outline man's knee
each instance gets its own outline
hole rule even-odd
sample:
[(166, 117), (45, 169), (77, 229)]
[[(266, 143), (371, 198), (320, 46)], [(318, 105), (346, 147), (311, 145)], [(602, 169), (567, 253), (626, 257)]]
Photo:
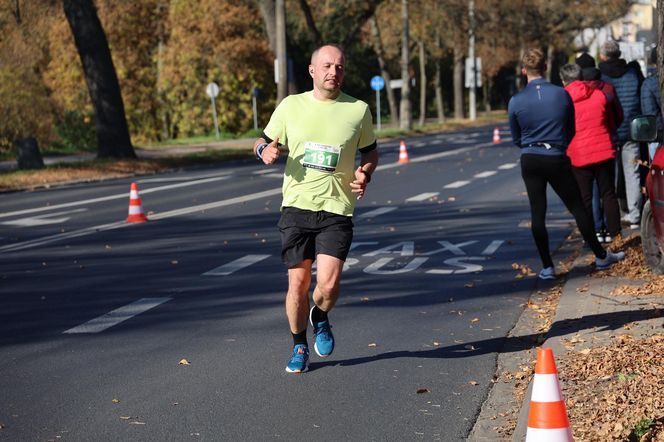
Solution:
[(328, 278), (330, 279), (318, 279), (316, 286), (318, 291), (325, 297), (336, 297), (339, 292), (340, 284), (338, 278), (336, 279)]
[(311, 283), (311, 263), (306, 261), (299, 265), (290, 269), (289, 270), (289, 292), (302, 296), (308, 294)]

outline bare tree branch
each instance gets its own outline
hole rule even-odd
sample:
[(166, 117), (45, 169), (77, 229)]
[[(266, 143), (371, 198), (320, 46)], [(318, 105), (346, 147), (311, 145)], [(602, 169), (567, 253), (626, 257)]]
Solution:
[(299, 0), (300, 7), (305, 17), (306, 22), (309, 29), (312, 35), (312, 37), (316, 46), (319, 46), (323, 44), (323, 39), (321, 34), (317, 27), (310, 7), (306, 0)]

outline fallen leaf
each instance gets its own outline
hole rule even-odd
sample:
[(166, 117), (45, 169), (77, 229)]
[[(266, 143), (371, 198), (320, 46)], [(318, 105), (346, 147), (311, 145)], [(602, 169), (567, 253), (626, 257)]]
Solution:
[(471, 282), (464, 284), (464, 287), (469, 288), (473, 288), (475, 287), (475, 283), (474, 282)]
[(375, 343), (370, 343), (369, 342), (368, 347), (377, 347), (377, 344)]
[(468, 382), (469, 384), (475, 386), (480, 384), (476, 381), (472, 380)]
[(131, 421), (133, 422), (129, 422), (129, 424), (138, 425), (145, 425), (145, 422), (135, 421)]
[(179, 361), (179, 365), (190, 365), (190, 362), (186, 359), (182, 359)]
[(112, 403), (120, 403), (120, 400), (114, 398), (113, 400), (112, 398)]
[(477, 317), (474, 318), (469, 322), (473, 323), (478, 322), (481, 320)]
[(421, 388), (417, 390), (417, 394), (422, 394), (429, 393), (430, 391), (429, 389), (425, 388)]
[(177, 265), (178, 263), (178, 261), (176, 260), (172, 260), (171, 263), (173, 265)]

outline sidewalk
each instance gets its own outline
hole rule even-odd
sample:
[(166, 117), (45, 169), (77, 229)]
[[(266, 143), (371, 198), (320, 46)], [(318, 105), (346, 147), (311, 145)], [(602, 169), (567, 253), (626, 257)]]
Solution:
[[(584, 250), (572, 263), (569, 271), (558, 284), (560, 297), (551, 326), (543, 337), (533, 330), (533, 313), (540, 311), (538, 304), (544, 304), (545, 289), (552, 288), (554, 284), (538, 281), (538, 288), (531, 299), (533, 307), (524, 309), (524, 314), (508, 337), (505, 351), (498, 356), (497, 377), (468, 440), (475, 441), (511, 440), (521, 442), (526, 435), (531, 385), (530, 381), (535, 359), (535, 348), (539, 345), (552, 348), (557, 362), (562, 392), (566, 402), (572, 428), (577, 424), (576, 434), (583, 432), (585, 436), (576, 440), (620, 440), (634, 425), (624, 426), (617, 417), (627, 420), (627, 416), (620, 416), (620, 397), (615, 404), (603, 404), (604, 410), (597, 404), (599, 396), (614, 387), (609, 384), (617, 379), (626, 381), (634, 379), (638, 389), (639, 375), (644, 386), (640, 399), (644, 404), (655, 401), (654, 408), (659, 414), (649, 418), (656, 419), (664, 417), (663, 389), (651, 391), (646, 387), (652, 381), (664, 387), (662, 379), (645, 379), (646, 373), (611, 373), (600, 378), (589, 369), (584, 359), (620, 346), (627, 342), (634, 342), (655, 336), (664, 336), (663, 320), (664, 290), (635, 296), (629, 286), (642, 287), (645, 280), (626, 278), (617, 264), (612, 270), (591, 275), (593, 268), (591, 254)], [(574, 412), (587, 413), (594, 406), (598, 420), (602, 412), (614, 411), (618, 416), (608, 418), (606, 422), (591, 421), (589, 425), (594, 428), (586, 430), (587, 422), (574, 421)], [(557, 254), (558, 259), (580, 247), (579, 240), (568, 241)], [(578, 378), (584, 379), (601, 391), (584, 392), (583, 388), (589, 389)], [(641, 251), (633, 246), (627, 259), (634, 258)], [(633, 235), (631, 242), (638, 242), (638, 235), (625, 230), (625, 235)], [(510, 438), (510, 428), (516, 418), (516, 427)], [(661, 372), (664, 358), (660, 355), (658, 366)], [(634, 359), (646, 359), (648, 355), (640, 354)], [(609, 364), (606, 358), (598, 366)], [(523, 395), (526, 382), (529, 388)], [(521, 389), (521, 395), (514, 396)]]
[[(255, 139), (233, 139), (194, 144), (139, 148), (135, 148), (135, 152), (139, 158), (160, 158), (172, 156), (177, 156), (199, 152), (230, 149), (245, 149), (249, 152), (252, 149)], [(58, 156), (45, 156), (43, 159), (45, 165), (51, 165), (57, 163), (72, 163), (96, 159), (96, 154), (92, 153), (80, 153), (82, 154)], [(12, 160), (0, 161), (0, 171), (7, 171), (17, 169), (17, 160)]]

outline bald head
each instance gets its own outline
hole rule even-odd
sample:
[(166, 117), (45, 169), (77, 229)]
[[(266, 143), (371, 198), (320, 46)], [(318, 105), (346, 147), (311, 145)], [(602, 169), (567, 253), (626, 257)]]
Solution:
[(309, 72), (313, 80), (314, 91), (314, 96), (321, 100), (335, 100), (339, 95), (345, 72), (345, 58), (342, 49), (335, 45), (324, 45), (315, 50), (312, 54)]

